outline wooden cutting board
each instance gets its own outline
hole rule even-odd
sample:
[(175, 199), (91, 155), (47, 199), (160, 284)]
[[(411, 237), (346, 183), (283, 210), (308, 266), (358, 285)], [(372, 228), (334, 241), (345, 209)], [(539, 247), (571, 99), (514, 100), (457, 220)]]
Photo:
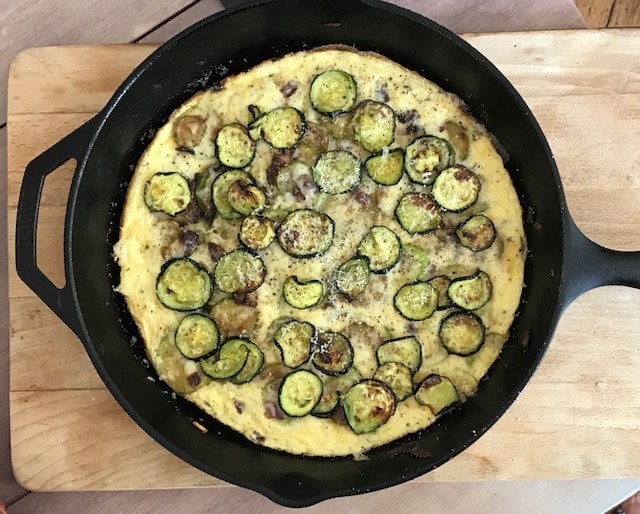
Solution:
[[(15, 211), (24, 168), (29, 161), (98, 111), (129, 72), (154, 49), (151, 45), (36, 48), (19, 55), (10, 69), (8, 116), (8, 180), (11, 446), (14, 471), (22, 485), (33, 490), (145, 489), (225, 485), (174, 457), (133, 423), (106, 390), (77, 339), (17, 277), (14, 270)], [(467, 451), (417, 481), (640, 477), (640, 291), (621, 287), (605, 287), (580, 297), (564, 314), (546, 357), (525, 391), (493, 428)], [(465, 38), (486, 55), (510, 78), (532, 108), (547, 135), (559, 165), (571, 212), (587, 235), (604, 245), (623, 250), (640, 250), (640, 29), (595, 31), (564, 31), (470, 35)], [(38, 253), (41, 266), (54, 281), (62, 285), (62, 232), (65, 201), (74, 166), (66, 164), (47, 178), (40, 212)]]

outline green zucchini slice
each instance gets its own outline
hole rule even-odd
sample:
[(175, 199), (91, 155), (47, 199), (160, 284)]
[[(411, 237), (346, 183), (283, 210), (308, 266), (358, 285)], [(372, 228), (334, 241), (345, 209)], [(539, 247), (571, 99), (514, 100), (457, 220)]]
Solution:
[(448, 295), (448, 288), (451, 283), (451, 279), (444, 275), (440, 275), (432, 278), (427, 282), (436, 290), (438, 297), (437, 309), (444, 309), (448, 308), (451, 304), (450, 299)]
[(396, 217), (401, 226), (410, 234), (415, 234), (424, 233), (438, 228), (442, 221), (442, 216), (441, 211), (437, 203), (426, 193), (407, 193), (401, 198), (395, 211)]
[(415, 393), (415, 399), (420, 404), (429, 407), (433, 414), (437, 415), (452, 407), (459, 402), (460, 398), (457, 389), (450, 379), (436, 374), (430, 374), (419, 385)]
[(193, 313), (186, 316), (179, 322), (175, 335), (175, 342), (178, 349), (184, 356), (190, 359), (197, 359), (206, 355), (214, 351), (218, 346), (220, 337), (218, 328), (213, 319), (207, 316), (197, 313)]
[(229, 186), (227, 200), (232, 209), (245, 216), (258, 213), (263, 210), (266, 204), (266, 194), (260, 188), (253, 184), (248, 184), (243, 180), (237, 180)]
[(479, 177), (473, 172), (467, 168), (461, 165), (456, 165), (444, 170), (438, 175), (433, 184), (432, 191), (432, 195), (436, 202), (442, 207), (450, 211), (457, 212), (461, 211), (469, 207), (475, 203), (477, 199), (481, 185)]
[(352, 190), (359, 184), (361, 177), (361, 163), (359, 159), (350, 152), (343, 150), (333, 150), (324, 153), (320, 156), (313, 167), (313, 177), (320, 190), (328, 194), (338, 194), (347, 192)]
[(276, 332), (274, 336), (274, 341), (280, 352), (283, 363), (288, 367), (295, 368), (307, 362), (310, 356), (312, 347), (315, 343), (317, 338), (317, 332), (314, 326), (310, 323), (297, 320), (292, 320), (281, 325)]
[(369, 263), (369, 269), (375, 273), (383, 273), (389, 270), (399, 261), (402, 247), (400, 239), (392, 230), (385, 226), (374, 226), (370, 230), (364, 237), (360, 243), (357, 250), (358, 255), (367, 258)]
[(464, 356), (474, 353), (483, 344), (485, 333), (485, 328), (479, 317), (472, 313), (468, 312), (454, 312), (446, 317), (440, 325), (439, 334), (442, 344), (449, 353)]
[(319, 280), (299, 281), (298, 276), (288, 276), (283, 283), (283, 295), (286, 302), (293, 307), (297, 309), (305, 309), (317, 305), (323, 297), (324, 291), (323, 283)]
[(327, 382), (325, 382), (321, 397), (315, 407), (312, 409), (311, 414), (317, 417), (328, 417), (333, 413), (339, 402), (340, 398), (339, 391), (335, 388), (327, 389)]
[(394, 296), (394, 306), (405, 318), (415, 321), (420, 321), (429, 318), (435, 311), (438, 305), (438, 294), (434, 287), (427, 282), (419, 282), (417, 283), (403, 285)]
[(229, 191), (231, 186), (237, 182), (243, 185), (247, 185), (252, 183), (252, 179), (246, 172), (239, 170), (231, 170), (223, 173), (216, 178), (212, 185), (212, 199), (213, 203), (221, 217), (225, 219), (232, 219), (242, 217), (241, 213), (235, 210), (229, 202)]
[(244, 218), (242, 222), (238, 237), (240, 242), (248, 248), (255, 251), (263, 250), (271, 244), (275, 237), (275, 228), (274, 223), (271, 219), (264, 217), (251, 215)]
[(212, 294), (212, 280), (206, 269), (191, 259), (185, 258), (178, 258), (166, 262), (162, 267), (156, 282), (156, 294), (160, 302), (165, 306), (174, 310), (194, 310), (203, 307), (209, 300)]
[(455, 155), (450, 145), (446, 140), (433, 136), (422, 136), (415, 139), (412, 143), (408, 145), (405, 151), (405, 168), (412, 181), (426, 185), (432, 184), (441, 171), (453, 165), (455, 160)]
[(403, 245), (403, 250), (402, 259), (400, 264), (402, 276), (409, 280), (422, 280), (427, 272), (430, 261), (426, 249), (411, 243), (407, 243)]
[(296, 145), (301, 139), (305, 131), (305, 123), (304, 116), (299, 110), (292, 107), (282, 107), (274, 109), (255, 119), (249, 126), (249, 130), (252, 131), (259, 127), (261, 137), (268, 143), (275, 148), (282, 149), (290, 148)]
[(216, 156), (221, 164), (230, 168), (243, 168), (250, 164), (254, 157), (256, 146), (255, 142), (250, 136), (246, 127), (238, 123), (233, 123), (224, 126), (219, 130), (215, 140)]
[(263, 283), (266, 271), (264, 264), (261, 258), (246, 251), (247, 250), (238, 249), (221, 256), (216, 265), (214, 272), (214, 278), (216, 286), (223, 292), (230, 293), (246, 293), (254, 291)]
[(192, 148), (198, 145), (201, 141), (205, 132), (205, 120), (202, 116), (194, 115), (183, 115), (176, 120), (173, 127), (173, 137), (178, 148)]
[(386, 341), (377, 348), (376, 355), (378, 364), (382, 365), (388, 362), (397, 362), (405, 364), (413, 374), (418, 370), (422, 362), (422, 347), (419, 341), (414, 336), (410, 336), (397, 339)]
[(190, 204), (192, 195), (187, 179), (179, 173), (175, 172), (161, 172), (153, 175), (145, 185), (144, 196), (145, 203), (150, 210), (154, 211), (163, 212), (171, 216), (173, 216), (185, 210)]
[(364, 379), (351, 387), (344, 396), (343, 403), (346, 421), (352, 430), (357, 434), (372, 432), (388, 421), (395, 410), (396, 400), (392, 390), (384, 383), (378, 380), (370, 379)]
[(347, 372), (353, 364), (354, 352), (352, 345), (348, 338), (341, 334), (336, 332), (319, 332), (317, 338), (317, 346), (312, 358), (312, 362), (317, 369), (328, 375), (334, 376), (341, 375)]
[(249, 351), (245, 340), (238, 338), (233, 338), (225, 342), (220, 348), (218, 354), (200, 360), (200, 365), (204, 373), (210, 377), (219, 380), (228, 379), (239, 373), (245, 365), (249, 355)]
[(335, 278), (335, 285), (338, 291), (352, 300), (364, 292), (369, 282), (369, 265), (367, 259), (363, 258), (354, 258), (342, 264), (337, 270)]
[(294, 257), (311, 257), (320, 255), (327, 251), (333, 243), (334, 231), (334, 222), (328, 215), (311, 209), (300, 209), (290, 213), (284, 218), (277, 231), (277, 238), (280, 245), (285, 252)]
[(373, 376), (373, 378), (387, 384), (392, 390), (398, 403), (413, 394), (412, 371), (404, 364), (396, 362), (389, 362), (379, 366)]
[(305, 370), (299, 370), (291, 372), (285, 377), (280, 387), (279, 396), (279, 401), (281, 409), (288, 415), (294, 417), (300, 417), (309, 414), (318, 403), (322, 394), (323, 386), (321, 379), (311, 371)]
[(492, 245), (496, 237), (496, 230), (494, 225), (490, 218), (482, 214), (478, 214), (471, 217), (457, 227), (456, 233), (461, 245), (475, 252), (486, 250)]
[(365, 169), (370, 178), (375, 182), (381, 185), (389, 186), (397, 184), (402, 177), (404, 169), (404, 153), (402, 149), (397, 148), (388, 152), (379, 152), (369, 156), (365, 162)]
[(491, 299), (492, 291), (492, 284), (488, 275), (483, 271), (479, 271), (472, 276), (459, 278), (452, 281), (448, 288), (448, 295), (452, 302), (463, 309), (470, 310), (476, 310), (481, 308)]
[(264, 355), (260, 348), (254, 343), (245, 339), (238, 339), (238, 341), (242, 341), (248, 351), (247, 359), (241, 370), (231, 378), (231, 382), (239, 385), (250, 381), (261, 371), (264, 361)]
[(395, 125), (395, 114), (393, 110), (389, 105), (371, 100), (365, 100), (356, 107), (352, 120), (352, 124), (356, 141), (360, 143), (366, 150), (373, 153), (381, 151), (392, 143), (394, 139)]
[(338, 114), (352, 110), (355, 105), (357, 94), (357, 86), (356, 82), (352, 76), (344, 71), (332, 69), (324, 72), (315, 77), (311, 84), (309, 95), (311, 104), (315, 110), (322, 114), (334, 116)]

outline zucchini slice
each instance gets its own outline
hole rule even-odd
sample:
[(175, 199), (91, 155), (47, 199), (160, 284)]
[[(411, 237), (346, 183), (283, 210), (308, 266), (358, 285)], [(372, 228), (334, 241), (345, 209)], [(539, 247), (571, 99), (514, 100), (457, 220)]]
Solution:
[(357, 94), (357, 84), (353, 77), (349, 74), (340, 70), (330, 69), (316, 76), (312, 81), (309, 94), (311, 104), (315, 110), (322, 114), (334, 116), (338, 114), (352, 110), (355, 105)]
[(246, 251), (241, 249), (236, 249), (222, 256), (217, 263), (214, 272), (214, 278), (216, 286), (223, 292), (230, 293), (248, 293), (254, 291), (263, 283), (266, 271), (264, 264), (261, 258)]
[(384, 273), (393, 267), (400, 259), (402, 245), (400, 239), (392, 230), (385, 226), (374, 226), (370, 230), (364, 237), (360, 243), (357, 250), (358, 255), (367, 258), (369, 263), (369, 269), (375, 273)]
[(225, 342), (220, 348), (218, 354), (199, 361), (203, 372), (210, 377), (218, 380), (229, 379), (241, 371), (245, 365), (249, 355), (249, 351), (245, 340), (238, 338), (233, 338)]
[(250, 381), (261, 371), (264, 361), (264, 354), (256, 344), (246, 339), (237, 339), (243, 342), (248, 351), (247, 359), (241, 370), (231, 378), (231, 382), (239, 385)]
[(215, 139), (216, 156), (222, 165), (232, 168), (243, 168), (250, 164), (255, 155), (256, 143), (250, 136), (247, 128), (239, 123), (233, 123), (221, 127)]
[(438, 305), (438, 294), (434, 287), (427, 282), (419, 282), (417, 283), (403, 285), (394, 296), (394, 306), (405, 318), (415, 321), (420, 321), (428, 318), (433, 315)]
[(454, 384), (448, 378), (435, 374), (430, 374), (419, 385), (415, 393), (415, 399), (421, 405), (429, 407), (433, 414), (437, 415), (452, 407), (459, 402), (460, 398), (459, 394)]
[(382, 365), (389, 362), (397, 362), (405, 364), (413, 374), (418, 370), (422, 362), (422, 347), (420, 343), (415, 337), (410, 336), (397, 339), (386, 341), (377, 348), (376, 355), (378, 364)]
[(335, 278), (335, 285), (338, 291), (346, 296), (350, 299), (353, 299), (360, 295), (367, 287), (369, 280), (369, 265), (367, 259), (363, 258), (354, 258), (342, 264), (337, 270)]
[(242, 215), (246, 216), (257, 213), (264, 209), (266, 202), (266, 194), (260, 188), (255, 185), (250, 183), (246, 183), (242, 180), (237, 180), (229, 186), (227, 199), (231, 208)]
[(485, 333), (485, 328), (479, 317), (472, 313), (468, 312), (454, 312), (446, 317), (441, 323), (439, 331), (439, 336), (443, 345), (448, 352), (458, 355), (465, 356), (474, 353), (483, 344)]
[(186, 316), (179, 322), (175, 335), (175, 342), (178, 349), (184, 356), (190, 359), (197, 359), (206, 355), (217, 349), (220, 337), (218, 328), (213, 319), (207, 316), (197, 313), (193, 313)]
[(173, 137), (178, 148), (192, 148), (198, 145), (201, 141), (205, 132), (205, 120), (202, 116), (194, 115), (183, 115), (176, 120), (173, 127)]
[(275, 237), (275, 228), (274, 223), (271, 219), (264, 217), (251, 215), (244, 218), (242, 222), (238, 237), (240, 242), (248, 248), (255, 251), (263, 250), (271, 244)]
[(287, 375), (282, 382), (279, 393), (279, 401), (281, 409), (288, 415), (294, 417), (300, 417), (309, 414), (318, 403), (322, 394), (323, 386), (321, 379), (311, 371), (305, 370), (297, 370)]
[(313, 167), (313, 178), (320, 190), (328, 194), (338, 194), (347, 192), (352, 190), (359, 184), (361, 177), (361, 163), (359, 159), (350, 152), (343, 150), (333, 150), (324, 153), (319, 157)]
[(323, 284), (320, 280), (300, 281), (297, 276), (288, 276), (283, 283), (283, 295), (286, 302), (291, 306), (297, 309), (305, 309), (317, 305), (323, 297), (324, 292), (324, 288)]
[(478, 214), (471, 217), (457, 227), (456, 233), (461, 245), (475, 252), (486, 250), (492, 245), (496, 237), (496, 230), (494, 225), (490, 218), (482, 214)]
[(278, 227), (277, 234), (278, 241), (283, 250), (290, 255), (296, 257), (311, 257), (320, 255), (327, 251), (333, 243), (334, 231), (334, 222), (328, 215), (311, 209), (301, 209), (289, 213)]
[(343, 403), (346, 421), (352, 430), (357, 434), (372, 432), (388, 421), (395, 410), (396, 400), (393, 392), (385, 383), (374, 379), (364, 379), (351, 387), (344, 396)]
[(412, 372), (406, 365), (398, 362), (387, 362), (379, 367), (374, 374), (373, 378), (387, 384), (392, 390), (398, 403), (413, 394)]
[(229, 202), (229, 190), (231, 186), (237, 182), (243, 185), (247, 185), (252, 183), (252, 179), (246, 172), (239, 170), (231, 170), (223, 173), (214, 180), (211, 191), (213, 203), (221, 217), (225, 219), (232, 219), (242, 217), (241, 213), (235, 210)]
[(328, 383), (325, 381), (321, 397), (315, 407), (312, 409), (311, 414), (317, 417), (328, 417), (333, 413), (339, 402), (340, 398), (339, 390), (334, 387), (328, 390)]
[(436, 290), (438, 297), (437, 309), (444, 309), (448, 308), (451, 304), (450, 299), (448, 295), (448, 288), (451, 283), (451, 279), (444, 275), (438, 275), (427, 281)]
[(295, 368), (307, 362), (310, 356), (312, 347), (315, 343), (317, 338), (317, 332), (314, 326), (310, 323), (297, 320), (292, 320), (281, 325), (276, 332), (274, 336), (274, 341), (280, 352), (283, 363), (288, 367)]
[(344, 374), (353, 366), (354, 352), (352, 345), (348, 338), (341, 334), (336, 332), (319, 332), (317, 338), (317, 346), (312, 358), (312, 362), (317, 369), (328, 375), (335, 376)]
[(389, 105), (371, 100), (365, 100), (356, 107), (352, 121), (355, 138), (366, 150), (373, 153), (381, 151), (392, 143), (394, 139), (395, 125), (395, 114), (393, 110)]
[(475, 203), (477, 199), (481, 185), (479, 177), (473, 172), (467, 168), (461, 165), (456, 165), (442, 171), (433, 182), (432, 195), (436, 202), (442, 207), (450, 211), (457, 212), (461, 211), (469, 207)]
[(265, 141), (275, 148), (280, 149), (290, 148), (296, 145), (301, 139), (305, 131), (305, 123), (304, 116), (298, 109), (286, 106), (274, 109), (260, 116), (250, 123), (249, 128), (252, 134), (258, 129), (261, 136)]
[(209, 300), (212, 294), (212, 283), (210, 275), (205, 268), (189, 258), (179, 258), (167, 261), (162, 267), (156, 282), (156, 294), (160, 302), (165, 306), (174, 310), (194, 310), (203, 307)]
[(490, 300), (492, 293), (492, 284), (488, 275), (483, 271), (479, 271), (470, 277), (464, 277), (453, 280), (448, 288), (448, 295), (452, 302), (463, 309), (470, 310), (476, 310), (481, 308)]
[(402, 149), (398, 148), (387, 152), (379, 152), (369, 156), (365, 162), (365, 169), (370, 178), (375, 182), (381, 185), (389, 186), (397, 184), (402, 177), (404, 169), (404, 153)]
[(144, 195), (144, 201), (148, 208), (153, 211), (163, 212), (171, 216), (173, 216), (185, 210), (190, 204), (192, 195), (187, 179), (179, 173), (175, 172), (161, 172), (153, 175), (148, 181), (145, 186)]
[(415, 139), (412, 143), (408, 145), (405, 151), (405, 168), (412, 181), (426, 185), (432, 184), (441, 171), (453, 165), (455, 161), (455, 155), (450, 145), (446, 140), (433, 136), (422, 136)]
[(397, 206), (395, 212), (396, 217), (401, 226), (410, 234), (415, 234), (424, 233), (438, 228), (442, 221), (442, 216), (441, 211), (437, 203), (426, 193), (407, 193), (402, 197)]
[(426, 249), (411, 243), (405, 243), (403, 247), (402, 259), (399, 265), (401, 276), (408, 280), (422, 280), (427, 271), (428, 267), (430, 263), (430, 259), (427, 253)]

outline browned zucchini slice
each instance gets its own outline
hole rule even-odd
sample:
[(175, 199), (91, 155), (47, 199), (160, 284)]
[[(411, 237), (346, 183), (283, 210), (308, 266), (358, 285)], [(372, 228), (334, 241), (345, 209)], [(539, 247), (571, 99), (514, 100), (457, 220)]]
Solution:
[(472, 171), (461, 165), (456, 165), (444, 170), (438, 175), (433, 184), (432, 191), (432, 196), (439, 205), (445, 209), (455, 212), (459, 212), (471, 206), (476, 202), (480, 189), (481, 185), (479, 177)]
[(338, 114), (352, 110), (355, 105), (357, 94), (357, 84), (353, 77), (349, 74), (341, 70), (330, 69), (316, 76), (312, 81), (309, 94), (311, 104), (315, 110), (321, 113), (334, 116)]
[(266, 204), (266, 194), (260, 188), (253, 184), (247, 183), (243, 180), (238, 180), (229, 185), (227, 200), (232, 209), (245, 216), (258, 213), (263, 210)]
[(182, 115), (174, 122), (173, 131), (173, 136), (178, 148), (192, 148), (198, 145), (201, 141), (205, 132), (205, 120), (202, 116), (196, 115)]
[(483, 271), (479, 271), (472, 276), (459, 278), (452, 281), (448, 288), (448, 295), (452, 302), (463, 309), (470, 310), (476, 310), (481, 308), (490, 300), (492, 293), (492, 284), (488, 275)]
[(454, 312), (446, 317), (440, 325), (439, 334), (443, 346), (451, 353), (464, 356), (474, 353), (483, 344), (485, 333), (485, 328), (479, 317), (472, 313), (468, 312)]
[(310, 257), (320, 255), (327, 251), (333, 243), (334, 231), (334, 222), (328, 215), (311, 209), (301, 209), (289, 213), (278, 227), (277, 234), (278, 241), (283, 250), (290, 255), (296, 257)]
[(389, 386), (379, 380), (369, 379), (364, 379), (351, 387), (346, 393), (343, 399), (343, 404), (346, 420), (351, 429), (357, 434), (372, 432), (388, 421), (395, 410), (396, 402), (395, 396)]
[(367, 259), (363, 258), (354, 258), (342, 264), (337, 270), (335, 278), (335, 285), (338, 291), (346, 296), (350, 299), (353, 299), (360, 295), (367, 287), (369, 280), (369, 265)]
[(410, 336), (387, 341), (380, 345), (376, 351), (376, 355), (379, 366), (389, 362), (397, 362), (405, 364), (413, 374), (418, 370), (422, 362), (422, 347), (419, 341), (414, 336)]
[(394, 306), (405, 318), (415, 321), (420, 321), (429, 318), (435, 311), (438, 305), (438, 294), (434, 287), (428, 282), (418, 282), (416, 283), (403, 285), (397, 292), (394, 297)]
[(253, 135), (258, 130), (263, 140), (275, 148), (280, 149), (290, 148), (296, 145), (301, 139), (305, 131), (305, 123), (304, 116), (298, 109), (289, 106), (276, 108), (258, 117), (250, 123), (249, 130)]
[(360, 243), (357, 250), (359, 255), (368, 259), (370, 270), (375, 273), (384, 273), (396, 265), (400, 258), (402, 247), (400, 239), (392, 230), (385, 226), (374, 226), (370, 230), (364, 237)]
[(373, 153), (381, 151), (392, 143), (394, 139), (395, 125), (395, 115), (393, 109), (387, 104), (370, 100), (365, 100), (356, 107), (352, 120), (352, 124), (356, 141), (360, 143), (366, 150)]
[(294, 368), (303, 365), (309, 358), (311, 353), (311, 349), (315, 344), (317, 337), (317, 333), (315, 327), (310, 323), (297, 320), (293, 320), (285, 323), (279, 327), (274, 336), (274, 341), (281, 354), (282, 362), (287, 366)]
[(397, 184), (402, 177), (404, 169), (404, 153), (402, 149), (398, 148), (387, 152), (383, 151), (372, 155), (365, 160), (365, 169), (370, 178), (375, 182), (381, 185), (389, 186)]
[(452, 407), (460, 401), (458, 392), (454, 384), (448, 378), (435, 374), (430, 374), (420, 384), (415, 393), (415, 398), (418, 403), (429, 407), (433, 414), (437, 415)]
[(161, 172), (153, 175), (148, 181), (145, 186), (144, 197), (145, 203), (150, 210), (154, 211), (163, 212), (171, 216), (173, 216), (185, 210), (190, 204), (192, 195), (187, 179), (179, 173), (175, 172)]
[(264, 264), (261, 258), (246, 251), (247, 250), (238, 249), (224, 255), (219, 259), (214, 271), (214, 278), (216, 286), (222, 291), (228, 293), (246, 293), (254, 291), (263, 283), (266, 271)]
[(448, 308), (451, 304), (450, 299), (448, 295), (448, 289), (451, 282), (450, 278), (444, 275), (438, 275), (428, 280), (428, 283), (432, 285), (436, 291), (438, 296), (437, 309), (444, 309)]
[(422, 136), (415, 139), (405, 150), (405, 168), (411, 180), (420, 184), (428, 185), (433, 183), (435, 179), (441, 171), (453, 165), (455, 158), (454, 153), (448, 142), (443, 139), (433, 136)]
[(413, 234), (424, 233), (438, 228), (442, 221), (442, 216), (441, 211), (437, 203), (426, 193), (407, 193), (401, 199), (396, 208), (395, 213), (399, 223), (408, 233)]
[(176, 310), (194, 310), (203, 307), (210, 299), (212, 292), (212, 283), (210, 275), (204, 267), (192, 260), (187, 258), (169, 260), (162, 267), (156, 283), (156, 294), (160, 302), (168, 308)]
[(354, 353), (353, 348), (348, 338), (341, 334), (336, 332), (319, 332), (317, 338), (317, 346), (313, 355), (312, 360), (315, 367), (327, 375), (335, 376), (344, 374), (350, 369), (353, 363)]
[(359, 159), (349, 151), (343, 150), (332, 150), (322, 154), (313, 166), (313, 177), (320, 190), (328, 194), (339, 194), (351, 191), (360, 183), (361, 175), (361, 163)]
[(413, 392), (412, 372), (405, 364), (394, 362), (388, 362), (378, 367), (372, 378), (381, 381), (388, 385), (392, 390), (398, 403), (410, 396)]
[(223, 126), (218, 132), (215, 140), (216, 156), (222, 165), (232, 168), (243, 168), (250, 164), (254, 157), (256, 147), (255, 142), (250, 136), (246, 127), (238, 123), (234, 123)]
[(465, 247), (475, 252), (486, 250), (492, 245), (496, 237), (496, 232), (495, 227), (490, 218), (482, 214), (478, 214), (471, 217), (457, 227), (456, 234), (461, 244)]
[(215, 179), (212, 185), (212, 190), (211, 194), (213, 203), (221, 217), (225, 219), (241, 218), (242, 214), (233, 208), (229, 201), (229, 191), (232, 185), (238, 182), (243, 185), (247, 185), (252, 183), (252, 179), (246, 172), (239, 170), (231, 170), (223, 173)]
[(251, 250), (258, 251), (267, 248), (275, 238), (275, 228), (274, 223), (271, 219), (264, 217), (251, 215), (243, 219), (238, 237), (241, 243)]

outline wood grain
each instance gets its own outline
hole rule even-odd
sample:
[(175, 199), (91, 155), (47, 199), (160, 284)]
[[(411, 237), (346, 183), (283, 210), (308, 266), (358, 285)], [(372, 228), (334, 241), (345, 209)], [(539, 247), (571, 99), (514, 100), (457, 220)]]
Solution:
[[(640, 365), (640, 291), (609, 286), (592, 292), (579, 299), (564, 315), (550, 349), (532, 382), (505, 416), (471, 448), (418, 482), (494, 479), (627, 477), (640, 476), (640, 464), (633, 451), (640, 447), (637, 413), (640, 409), (640, 397), (636, 371)], [(607, 245), (640, 249), (640, 234), (637, 230), (640, 183), (621, 168), (609, 169), (621, 151), (629, 163), (640, 162), (640, 147), (631, 144), (640, 127), (640, 61), (632, 57), (640, 54), (640, 31), (608, 31), (604, 32), (484, 35), (468, 38), (510, 76), (534, 110), (554, 148), (574, 216), (588, 234)], [(116, 404), (102, 386), (81, 347), (68, 330), (13, 276), (13, 256), (10, 250), (11, 376), (10, 392), (13, 462), (19, 481), (35, 490), (162, 488), (214, 485), (221, 483), (183, 464), (146, 436)], [(100, 103), (83, 96), (79, 107), (73, 110), (75, 52), (87, 54), (87, 48), (31, 52), (36, 63), (30, 63), (25, 53), (20, 64), (37, 72), (37, 59), (62, 59), (69, 85), (59, 96), (40, 104), (45, 112), (38, 112), (13, 85), (9, 121), (8, 199), (11, 250), (16, 197), (24, 164), (92, 114), (83, 108)], [(119, 61), (106, 57), (112, 47), (96, 47), (94, 59), (83, 59), (77, 75), (93, 74), (100, 85), (94, 95), (103, 99), (110, 71), (97, 63)], [(46, 232), (47, 223), (60, 223), (58, 197), (53, 192), (42, 201), (48, 215), (41, 217)], [(48, 350), (48, 366), (26, 373), (28, 364)], [(623, 193), (626, 205), (616, 202), (616, 217), (602, 218), (610, 202)], [(593, 119), (617, 130), (593, 133)], [(143, 448), (144, 461), (132, 460), (130, 448)], [(607, 54), (599, 67), (592, 48)], [(43, 127), (36, 137), (27, 129), (36, 124)]]
[(603, 28), (608, 26), (608, 24), (613, 6), (616, 0), (574, 0), (577, 7), (587, 22), (588, 27), (593, 28)]
[(616, 0), (612, 10), (611, 16), (608, 27), (636, 27), (640, 26), (640, 2), (637, 0)]

